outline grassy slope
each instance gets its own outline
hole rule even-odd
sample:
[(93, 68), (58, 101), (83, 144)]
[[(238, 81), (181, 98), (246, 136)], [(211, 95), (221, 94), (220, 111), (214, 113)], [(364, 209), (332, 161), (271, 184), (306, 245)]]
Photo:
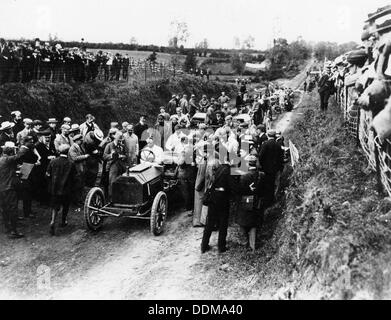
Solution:
[[(341, 115), (334, 102), (326, 116), (317, 110), (318, 100), (315, 93), (305, 96), (301, 105), (292, 119), (292, 125), (286, 137), (294, 142), (300, 153), (301, 161), (295, 169), (288, 168), (284, 176), (283, 184), (287, 187), (276, 205), (266, 212), (265, 223), (258, 235), (259, 248), (254, 256), (238, 243), (238, 226), (232, 225), (229, 235), (230, 254), (219, 259), (218, 264), (227, 268), (217, 268), (213, 275), (206, 279), (206, 284), (222, 293), (222, 298), (227, 299), (243, 298), (254, 299), (355, 299), (391, 298), (390, 291), (391, 201), (376, 192), (376, 181), (374, 173), (367, 169), (367, 161), (351, 139), (347, 137), (343, 125)], [(216, 260), (206, 262), (200, 272), (215, 268)]]
[(391, 243), (390, 219), (391, 215), (391, 201), (376, 192), (376, 176), (367, 169), (367, 162), (353, 141), (344, 132), (341, 115), (334, 102), (326, 116), (318, 111), (318, 102), (315, 92), (304, 98), (301, 110), (303, 114), (293, 125), (287, 135), (298, 147), (302, 161), (294, 171), (290, 179), (290, 186), (286, 192), (283, 216), (269, 245), (275, 248), (277, 254), (270, 260), (270, 265), (275, 267), (278, 272), (283, 271), (292, 282), (289, 288), (282, 291), (285, 296), (296, 298), (389, 298), (389, 262), (391, 257), (388, 253)]
[(121, 121), (137, 122), (140, 115), (145, 114), (150, 116), (149, 121), (152, 125), (159, 111), (159, 106), (166, 105), (173, 93), (181, 94), (185, 93), (189, 94), (194, 93), (199, 99), (203, 93), (217, 97), (223, 91), (233, 95), (234, 86), (220, 82), (211, 81), (207, 83), (193, 77), (184, 76), (180, 78), (151, 81), (140, 84), (136, 83), (128, 84), (124, 82), (112, 83), (99, 82), (86, 84), (73, 84), (38, 82), (27, 84), (12, 83), (0, 87), (0, 114), (4, 116), (15, 110), (20, 110), (25, 117), (44, 120), (50, 117), (61, 119), (65, 116), (70, 116), (75, 122), (80, 123), (84, 121), (84, 116), (88, 113), (92, 113), (96, 116), (98, 124), (107, 129), (111, 121)]

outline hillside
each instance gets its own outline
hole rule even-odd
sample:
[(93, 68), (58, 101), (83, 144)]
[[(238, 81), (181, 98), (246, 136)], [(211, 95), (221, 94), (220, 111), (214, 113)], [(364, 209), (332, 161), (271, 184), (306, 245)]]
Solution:
[(50, 117), (61, 119), (65, 116), (70, 116), (76, 123), (82, 123), (86, 114), (91, 113), (96, 116), (98, 124), (107, 129), (111, 121), (120, 121), (137, 122), (141, 114), (151, 115), (147, 122), (153, 125), (161, 105), (166, 105), (173, 93), (180, 94), (195, 94), (199, 100), (202, 94), (206, 94), (210, 96), (218, 96), (222, 90), (233, 96), (235, 86), (221, 82), (211, 81), (205, 82), (197, 78), (184, 76), (179, 78), (150, 81), (145, 84), (129, 84), (124, 82), (114, 83), (100, 82), (84, 84), (74, 84), (35, 82), (30, 84), (10, 83), (0, 87), (0, 114), (7, 115), (14, 110), (20, 110), (25, 117), (45, 120)]
[(274, 293), (274, 297), (289, 299), (352, 299), (390, 298), (390, 284), (389, 269), (391, 237), (390, 225), (391, 213), (391, 200), (377, 193), (375, 175), (368, 169), (365, 157), (346, 135), (343, 126), (343, 119), (334, 102), (326, 115), (319, 113), (316, 92), (304, 97), (301, 107), (296, 112), (296, 119), (285, 136), (294, 142), (300, 153), (301, 161), (290, 176), (290, 184), (281, 200), (281, 204), (272, 209), (268, 215), (268, 224), (263, 228), (268, 236), (263, 249), (266, 262), (262, 269), (268, 271), (264, 285), (269, 283), (278, 284), (282, 289)]

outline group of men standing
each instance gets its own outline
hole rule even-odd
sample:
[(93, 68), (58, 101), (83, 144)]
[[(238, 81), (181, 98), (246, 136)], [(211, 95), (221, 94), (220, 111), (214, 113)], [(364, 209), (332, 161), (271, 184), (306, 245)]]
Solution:
[(128, 80), (129, 69), (131, 66), (131, 59), (128, 54), (122, 55), (118, 53), (105, 52), (99, 51), (95, 54), (91, 52), (87, 51), (85, 47), (79, 48), (63, 48), (59, 43), (52, 45), (48, 42), (43, 43), (37, 38), (34, 43), (26, 42), (17, 43), (0, 38), (0, 85), (9, 82), (21, 82), (25, 83), (34, 80), (43, 80), (57, 82), (69, 82), (74, 81), (79, 82), (94, 81), (98, 78), (105, 81), (114, 80)]
[[(236, 161), (248, 162), (247, 156), (256, 157), (256, 168), (264, 172), (263, 186), (258, 188), (260, 179), (254, 182), (254, 186), (250, 190), (255, 192), (258, 200), (262, 188), (263, 206), (257, 205), (258, 211), (265, 207), (273, 198), (276, 175), (281, 169), (282, 154), (281, 143), (276, 141), (276, 133), (272, 131), (266, 133), (266, 127), (262, 124), (241, 124), (235, 121), (231, 111), (238, 106), (229, 106), (230, 99), (223, 91), (219, 98), (209, 100), (205, 95), (197, 103), (195, 95), (191, 95), (189, 101), (184, 94), (180, 100), (175, 94), (165, 107), (161, 107), (155, 126), (150, 128), (147, 124), (145, 116), (141, 116), (137, 124), (111, 122), (107, 137), (102, 133), (92, 114), (86, 115), (86, 121), (80, 125), (73, 123), (69, 117), (65, 117), (61, 123), (52, 117), (45, 121), (23, 118), (19, 111), (12, 112), (10, 121), (2, 122), (0, 130), (0, 144), (3, 150), (0, 165), (1, 173), (10, 178), (0, 186), (0, 190), (7, 200), (1, 203), (4, 221), (11, 238), (23, 236), (16, 230), (17, 212), (16, 198), (23, 200), (23, 219), (36, 217), (30, 208), (33, 200), (49, 204), (52, 209), (52, 218), (50, 224), (50, 234), (55, 235), (57, 215), (62, 207), (61, 227), (67, 226), (67, 216), (71, 202), (78, 206), (82, 205), (84, 187), (92, 187), (98, 183), (102, 185), (110, 199), (112, 195), (111, 186), (115, 179), (129, 168), (141, 162), (151, 162), (162, 164), (164, 149), (180, 155), (178, 165), (177, 175), (185, 209), (193, 216), (194, 227), (206, 226), (202, 249), (204, 253), (208, 245), (209, 233), (215, 228), (218, 220), (221, 234), (220, 251), (225, 251), (225, 241), (228, 219), (226, 203), (232, 188), (224, 187), (225, 179), (221, 186), (216, 182), (212, 195), (212, 200), (208, 210), (209, 220), (205, 220), (205, 207), (202, 202), (203, 195), (210, 186), (208, 181), (218, 180), (210, 168), (229, 165)], [(195, 113), (203, 111), (214, 115), (196, 127), (191, 120)], [(251, 149), (243, 140), (246, 135), (252, 135)], [(223, 149), (227, 158), (214, 157)], [(147, 150), (154, 154), (153, 160), (144, 155)], [(205, 150), (209, 148), (213, 149), (213, 160)], [(210, 124), (216, 124), (214, 133), (209, 132)], [(21, 164), (19, 176), (16, 176), (16, 167)], [(101, 176), (97, 179), (100, 168)]]

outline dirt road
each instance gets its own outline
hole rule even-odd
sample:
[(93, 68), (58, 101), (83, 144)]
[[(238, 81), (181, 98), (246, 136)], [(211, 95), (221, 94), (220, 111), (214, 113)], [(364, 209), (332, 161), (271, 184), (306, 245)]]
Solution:
[[(211, 240), (212, 250), (204, 255), (200, 254), (200, 245), (203, 229), (191, 227), (191, 219), (186, 212), (172, 212), (169, 217), (166, 232), (157, 238), (150, 234), (148, 223), (124, 219), (106, 220), (103, 230), (97, 233), (92, 233), (86, 230), (81, 209), (74, 208), (70, 214), (68, 227), (60, 231), (57, 237), (51, 237), (48, 232), (49, 208), (35, 208), (39, 219), (22, 222), (23, 230), (27, 236), (23, 240), (11, 241), (0, 232), (0, 298), (5, 299), (190, 299), (248, 299), (271, 298), (277, 293), (272, 283), (264, 283), (261, 275), (268, 272), (262, 266), (272, 253), (261, 247), (272, 232), (267, 220), (264, 229), (259, 236), (260, 247), (255, 254), (246, 251), (240, 241), (237, 224), (231, 223), (228, 234), (228, 245), (230, 249), (227, 253), (219, 254), (216, 247), (217, 235), (213, 234)], [(288, 126), (292, 112), (283, 115), (276, 125), (283, 131)]]

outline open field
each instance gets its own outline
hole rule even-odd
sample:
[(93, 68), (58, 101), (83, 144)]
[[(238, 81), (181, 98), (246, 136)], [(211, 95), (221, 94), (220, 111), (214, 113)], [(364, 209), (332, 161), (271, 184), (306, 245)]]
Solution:
[[(152, 53), (153, 52), (148, 51), (140, 51), (120, 50), (115, 50), (95, 49), (88, 49), (88, 51), (95, 53), (101, 50), (104, 52), (120, 53), (122, 55), (127, 54), (132, 58), (135, 60), (143, 60), (148, 58)], [(157, 52), (157, 62), (160, 63), (170, 63), (171, 59), (173, 55), (168, 53), (163, 53)], [(184, 62), (185, 58), (185, 56), (183, 55), (179, 55), (181, 61)]]

